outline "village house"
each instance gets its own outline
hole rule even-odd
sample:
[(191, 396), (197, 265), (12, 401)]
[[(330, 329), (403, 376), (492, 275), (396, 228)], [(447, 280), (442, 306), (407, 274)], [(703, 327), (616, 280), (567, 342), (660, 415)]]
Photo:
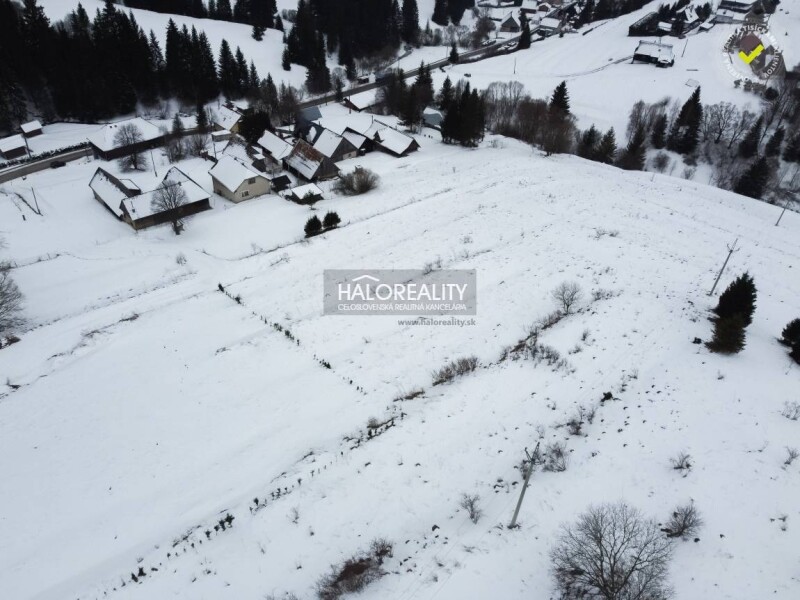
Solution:
[(519, 33), (521, 30), (521, 26), (519, 20), (512, 14), (508, 15), (501, 23), (500, 28), (500, 32), (511, 33)]
[(441, 130), (441, 125), (443, 121), (443, 117), (442, 113), (435, 109), (428, 107), (426, 107), (423, 111), (422, 119), (425, 126), (438, 130)]
[(313, 183), (310, 183), (305, 185), (295, 187), (290, 190), (288, 195), (290, 199), (301, 204), (312, 204), (323, 199), (323, 193), (321, 189)]
[(177, 208), (166, 210), (159, 208), (156, 204), (158, 188), (149, 192), (123, 199), (121, 203), (122, 219), (129, 224), (136, 230), (174, 221), (210, 209), (209, 194), (200, 186), (177, 167), (172, 167), (165, 176), (160, 185), (171, 186), (179, 186), (183, 192), (183, 203)]
[(97, 168), (89, 184), (95, 198), (99, 202), (120, 220), (123, 216), (121, 204), (124, 199), (133, 197), (142, 193), (140, 188), (132, 180), (125, 178), (118, 178), (102, 168)]
[(28, 151), (27, 145), (24, 136), (21, 134), (17, 134), (0, 140), (0, 157), (6, 160), (10, 160), (22, 157), (26, 155)]
[(379, 120), (374, 119), (370, 122), (364, 123), (354, 123), (346, 126), (345, 132), (349, 131), (363, 136), (370, 142), (372, 146), (397, 157), (405, 156), (411, 152), (419, 149), (419, 144), (414, 138), (399, 131)]
[(360, 112), (376, 106), (378, 102), (375, 92), (372, 90), (353, 94), (345, 98), (342, 102), (343, 105), (351, 110)]
[(43, 129), (41, 124), (38, 120), (35, 120), (25, 123), (20, 126), (22, 133), (27, 139), (33, 137), (43, 134)]
[(277, 165), (282, 165), (285, 158), (291, 153), (292, 145), (288, 142), (277, 135), (269, 131), (265, 131), (256, 144), (264, 150), (265, 158)]
[(216, 110), (213, 120), (214, 129), (218, 131), (227, 131), (234, 134), (239, 133), (240, 121), (241, 123), (242, 115), (232, 104), (230, 107), (223, 105)]
[(357, 148), (349, 141), (345, 138), (325, 128), (317, 137), (313, 144), (313, 148), (317, 150), (325, 156), (329, 158), (334, 162), (338, 162), (357, 156), (358, 152)]
[(176, 167), (172, 167), (162, 180), (162, 184), (180, 186), (184, 193), (184, 203), (176, 209), (164, 211), (154, 206), (156, 190), (143, 193), (139, 186), (129, 179), (116, 177), (104, 169), (98, 168), (90, 181), (89, 186), (95, 198), (118, 219), (126, 222), (137, 230), (172, 221), (176, 218), (183, 218), (210, 208), (208, 193), (182, 171)]
[(282, 192), (287, 189), (292, 185), (292, 182), (288, 175), (284, 174), (280, 174), (275, 176), (270, 179), (271, 188), (277, 193)]
[(743, 23), (754, 8), (758, 5), (759, 0), (721, 0), (712, 21), (716, 23), (724, 24), (729, 23)]
[[(138, 117), (106, 125), (91, 135), (88, 140), (96, 157), (107, 161), (158, 147), (164, 143), (167, 134), (151, 123)], [(121, 128), (127, 125), (135, 127), (141, 137), (140, 141), (128, 144), (118, 143), (117, 136)]]
[(362, 156), (373, 149), (373, 143), (363, 135), (350, 130), (345, 130), (342, 134), (342, 136), (355, 147), (358, 155)]
[(674, 65), (674, 58), (673, 47), (670, 45), (647, 41), (640, 41), (634, 53), (632, 61), (634, 63), (639, 62), (653, 64), (660, 67), (668, 67)]
[(269, 193), (271, 184), (267, 178), (239, 160), (226, 154), (208, 171), (213, 183), (214, 192), (235, 203)]
[(307, 181), (311, 182), (336, 177), (339, 171), (334, 162), (303, 140), (298, 140), (291, 152), (285, 160), (287, 169)]

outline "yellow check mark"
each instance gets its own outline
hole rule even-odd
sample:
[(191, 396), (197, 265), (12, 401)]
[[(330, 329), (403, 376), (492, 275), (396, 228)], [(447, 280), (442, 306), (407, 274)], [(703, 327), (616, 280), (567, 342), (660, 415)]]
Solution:
[(747, 64), (749, 64), (763, 52), (764, 48), (762, 44), (760, 44), (748, 54), (740, 50), (738, 54), (741, 59)]

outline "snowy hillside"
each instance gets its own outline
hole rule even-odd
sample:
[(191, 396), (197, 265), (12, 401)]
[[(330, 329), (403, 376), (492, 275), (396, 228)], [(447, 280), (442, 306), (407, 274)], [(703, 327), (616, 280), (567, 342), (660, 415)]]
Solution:
[[(0, 225), (33, 328), (0, 354), (0, 477), (7, 493), (0, 495), (0, 588), (7, 599), (259, 599), (289, 591), (309, 600), (321, 575), (380, 536), (395, 544), (384, 577), (367, 588), (362, 598), (548, 598), (554, 595), (547, 556), (560, 523), (572, 521), (591, 504), (622, 499), (660, 521), (678, 504), (693, 500), (706, 522), (696, 541), (677, 541), (669, 576), (678, 599), (796, 599), (800, 594), (796, 549), (800, 540), (800, 462), (785, 466), (786, 446), (799, 446), (800, 424), (780, 416), (785, 401), (800, 401), (800, 371), (776, 340), (784, 324), (800, 315), (800, 215), (788, 212), (776, 228), (778, 208), (702, 185), (643, 172), (629, 172), (568, 156), (545, 157), (512, 140), (490, 137), (477, 150), (462, 150), (420, 135), (421, 151), (400, 160), (377, 152), (339, 165), (369, 167), (382, 176), (380, 188), (356, 199), (327, 194), (313, 212), (338, 211), (343, 225), (306, 243), (301, 230), (311, 210), (270, 194), (235, 206), (215, 196), (213, 209), (189, 219), (186, 232), (176, 238), (167, 224), (136, 234), (95, 201), (86, 185), (97, 164), (86, 161), (5, 184), (0, 197)], [(391, 317), (322, 316), (323, 268), (421, 268), (425, 265), (478, 269), (478, 316), (468, 325), (412, 325)], [(732, 257), (719, 289), (746, 269), (755, 277), (759, 300), (744, 352), (730, 358), (712, 354), (692, 340), (710, 336), (708, 291), (730, 245), (738, 237), (741, 250)], [(541, 334), (565, 360), (558, 364), (500, 358), (537, 320), (555, 309), (549, 292), (562, 281), (577, 281), (584, 293), (578, 311)], [(565, 473), (534, 473), (516, 530), (507, 530), (520, 485), (519, 462), (537, 442), (565, 441), (570, 461)], [(454, 358), (477, 355), (479, 369), (447, 385), (431, 386), (431, 372)], [(594, 421), (572, 436), (564, 425), (580, 406), (597, 409)], [(462, 493), (479, 494), (484, 517), (475, 525), (458, 505)], [(180, 167), (208, 189), (207, 164), (196, 158)], [(695, 465), (684, 478), (669, 461), (685, 450)], [(33, 186), (44, 216), (35, 215), (14, 193), (29, 199)]]

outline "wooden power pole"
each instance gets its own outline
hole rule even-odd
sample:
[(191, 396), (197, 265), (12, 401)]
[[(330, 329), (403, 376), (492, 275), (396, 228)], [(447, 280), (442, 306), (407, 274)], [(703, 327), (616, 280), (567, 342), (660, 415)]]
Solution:
[(732, 245), (727, 246), (729, 252), (727, 256), (709, 293), (708, 292), (708, 296), (712, 296), (719, 281), (728, 263), (730, 258), (735, 251), (737, 251), (736, 246), (738, 242), (738, 237)]
[(531, 476), (537, 463), (537, 457), (539, 457), (539, 441), (535, 447), (533, 454), (530, 454), (526, 447), (525, 451), (527, 459), (527, 469), (525, 474), (524, 481), (516, 507), (511, 521), (508, 528), (512, 529), (517, 526), (517, 519)]

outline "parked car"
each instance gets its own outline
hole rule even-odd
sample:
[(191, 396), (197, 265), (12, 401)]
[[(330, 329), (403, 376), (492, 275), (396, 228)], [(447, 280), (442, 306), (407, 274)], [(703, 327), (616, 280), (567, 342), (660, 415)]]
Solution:
[(55, 160), (50, 163), (50, 168), (54, 169), (64, 167), (66, 166), (66, 162), (61, 160)]

